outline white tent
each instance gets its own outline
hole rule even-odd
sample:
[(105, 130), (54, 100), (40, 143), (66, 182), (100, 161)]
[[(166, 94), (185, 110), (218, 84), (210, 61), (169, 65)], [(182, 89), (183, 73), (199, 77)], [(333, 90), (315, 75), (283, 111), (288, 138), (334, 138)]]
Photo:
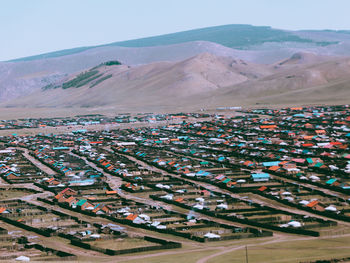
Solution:
[(309, 203), (309, 201), (303, 200), (298, 203), (304, 205), (310, 204)]
[(192, 207), (200, 210), (203, 210), (204, 206), (199, 204), (197, 204)]
[(222, 204), (224, 203), (217, 205), (217, 208), (224, 209), (228, 209), (228, 205), (226, 204)]
[(30, 258), (25, 256), (20, 256), (18, 257), (14, 260), (19, 261), (26, 261), (26, 262), (30, 261)]
[(300, 222), (294, 221), (292, 221), (288, 223), (288, 225), (296, 228), (299, 227), (303, 226), (302, 225)]
[(212, 233), (209, 232), (205, 234), (204, 237), (209, 238), (220, 238), (220, 235), (219, 235)]
[(337, 208), (334, 206), (331, 205), (327, 207), (326, 206), (325, 210), (335, 212), (337, 211)]

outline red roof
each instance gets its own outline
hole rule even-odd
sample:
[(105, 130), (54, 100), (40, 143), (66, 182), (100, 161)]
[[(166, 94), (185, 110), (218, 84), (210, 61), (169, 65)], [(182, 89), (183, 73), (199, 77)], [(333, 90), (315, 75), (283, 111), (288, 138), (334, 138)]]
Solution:
[(266, 190), (268, 188), (265, 186), (261, 186), (258, 190), (262, 192)]

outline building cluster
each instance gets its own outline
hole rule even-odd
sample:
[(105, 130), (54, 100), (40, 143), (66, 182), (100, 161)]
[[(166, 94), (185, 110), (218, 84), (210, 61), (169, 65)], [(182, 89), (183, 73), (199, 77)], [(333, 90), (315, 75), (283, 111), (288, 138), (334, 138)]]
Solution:
[[(132, 126), (121, 129), (108, 129), (100, 130), (74, 129), (64, 134), (13, 135), (0, 137), (0, 177), (9, 185), (32, 184), (46, 194), (35, 199), (43, 206), (16, 199), (0, 201), (0, 219), (21, 222), (21, 226), (31, 227), (41, 234), (58, 235), (71, 240), (72, 244), (89, 244), (94, 250), (108, 249), (103, 253), (118, 253), (115, 247), (109, 247), (107, 240), (123, 240), (127, 244), (132, 242), (148, 247), (152, 245), (150, 239), (130, 234), (129, 227), (136, 227), (159, 233), (164, 233), (200, 242), (271, 236), (276, 231), (313, 236), (319, 236), (342, 228), (339, 222), (350, 222), (350, 109), (347, 105), (337, 106), (321, 106), (269, 109), (237, 110), (235, 114), (225, 114), (225, 110), (213, 115), (199, 114), (151, 114), (133, 115), (125, 114), (110, 118), (103, 116), (82, 116), (68, 119), (22, 120), (33, 125), (90, 125), (99, 124), (112, 125), (119, 122), (154, 122), (155, 126)], [(54, 210), (45, 210), (48, 205), (83, 215), (111, 220), (109, 225), (88, 222)], [(2, 121), (12, 125), (19, 124), (14, 121)], [(175, 247), (178, 245), (163, 243), (167, 246)]]

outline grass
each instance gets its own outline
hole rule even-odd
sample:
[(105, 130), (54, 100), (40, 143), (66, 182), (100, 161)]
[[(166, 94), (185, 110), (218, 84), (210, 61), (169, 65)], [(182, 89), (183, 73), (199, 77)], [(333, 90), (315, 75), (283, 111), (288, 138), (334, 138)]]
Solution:
[(22, 197), (27, 195), (34, 194), (30, 192), (29, 191), (15, 190), (8, 190), (0, 189), (0, 200), (12, 199)]
[(105, 80), (110, 78), (114, 75), (110, 74), (108, 75), (107, 75), (95, 81), (90, 87), (91, 88), (99, 84)]
[[(216, 254), (218, 255), (208, 259), (206, 263), (239, 263), (246, 262), (245, 244), (248, 244), (248, 257), (249, 263), (298, 263), (308, 261), (321, 259), (344, 258), (350, 256), (350, 237), (333, 238), (302, 240), (298, 240), (269, 244), (264, 244), (268, 238), (263, 241), (243, 242), (245, 241), (238, 242), (230, 241), (232, 242), (206, 243), (207, 249), (198, 251), (186, 252), (179, 254), (174, 251), (168, 255), (157, 256), (123, 261), (120, 261), (124, 263), (139, 263), (143, 262), (152, 263), (171, 263), (175, 262), (188, 263), (192, 263), (196, 262), (200, 259)], [(242, 247), (231, 252), (230, 249), (234, 249), (238, 247)], [(192, 249), (196, 250), (193, 246)]]
[(115, 250), (132, 249), (130, 248), (146, 247), (153, 246), (159, 244), (149, 242), (144, 240), (145, 239), (137, 238), (127, 238), (125, 239), (120, 239), (106, 240), (96, 241), (86, 242), (93, 246), (109, 249)]
[[(341, 237), (343, 238), (307, 240), (303, 241), (285, 242), (253, 247), (248, 247), (248, 258), (250, 263), (254, 263), (267, 262), (271, 263), (275, 262), (282, 263), (296, 263), (311, 260), (350, 257), (350, 237)], [(224, 254), (209, 260), (208, 263), (239, 262), (245, 262), (245, 248)]]
[(199, 251), (191, 252), (187, 252), (170, 255), (166, 255), (146, 258), (134, 260), (120, 261), (122, 263), (145, 263), (143, 262), (152, 263), (179, 263), (177, 262), (186, 263), (193, 263), (200, 259), (201, 258), (212, 254), (218, 251), (214, 250), (210, 249), (212, 250)]
[(62, 88), (65, 89), (72, 87), (80, 87), (80, 86), (85, 84), (89, 81), (92, 80), (94, 76), (100, 72), (98, 70), (94, 70), (92, 71), (88, 71), (81, 73), (73, 79), (62, 84)]

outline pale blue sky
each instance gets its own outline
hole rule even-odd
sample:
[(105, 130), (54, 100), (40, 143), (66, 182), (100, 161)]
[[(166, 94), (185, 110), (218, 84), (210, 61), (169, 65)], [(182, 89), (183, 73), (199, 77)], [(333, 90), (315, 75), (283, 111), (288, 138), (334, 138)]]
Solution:
[(101, 44), (186, 30), (210, 26), (229, 24), (241, 24), (264, 25), (284, 29), (350, 29), (350, 21), (349, 16), (350, 0), (0, 0), (0, 61), (69, 48)]

